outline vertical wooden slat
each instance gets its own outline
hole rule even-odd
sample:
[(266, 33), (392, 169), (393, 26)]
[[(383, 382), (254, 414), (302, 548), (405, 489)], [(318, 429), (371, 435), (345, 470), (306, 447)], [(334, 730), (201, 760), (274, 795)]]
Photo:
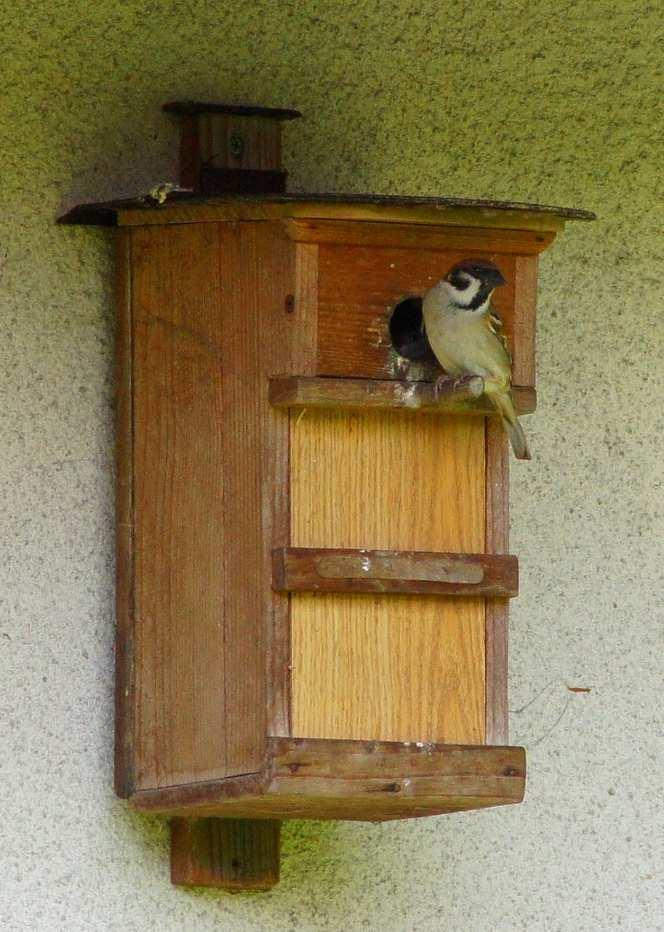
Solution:
[(134, 401), (136, 649), (137, 785), (139, 789), (205, 780), (257, 770), (262, 762), (264, 735), (263, 644), (250, 638), (241, 666), (237, 665), (237, 620), (225, 594), (220, 562), (238, 535), (228, 523), (233, 499), (225, 486), (228, 436), (223, 429), (223, 415), (233, 385), (222, 378), (225, 309), (219, 271), (220, 228), (216, 223), (137, 229), (134, 234)]
[[(448, 601), (431, 596), (343, 595), (292, 593), (293, 683), (293, 733), (299, 737), (432, 741), (480, 744), (484, 741), (484, 600), (478, 597)], [(398, 413), (304, 412), (291, 414), (292, 546), (343, 547), (481, 552), (485, 539), (484, 422)]]
[(115, 662), (115, 791), (121, 797), (128, 797), (134, 790), (134, 643), (133, 568), (133, 501), (132, 475), (133, 471), (132, 388), (131, 231), (120, 230), (116, 238), (116, 300), (117, 312), (116, 335), (116, 639)]
[[(282, 281), (287, 293), (278, 296), (284, 305), (275, 309), (275, 314), (284, 317), (281, 333), (277, 335), (278, 343), (265, 348), (266, 357), (281, 352), (282, 358), (276, 357), (273, 362), (263, 368), (265, 376), (261, 391), (265, 393), (264, 402), (267, 398), (268, 378), (277, 371), (295, 371), (312, 374), (315, 368), (317, 309), (317, 293), (318, 249), (317, 245), (297, 243), (294, 247), (294, 292), (288, 292), (288, 280)], [(291, 661), (290, 600), (287, 594), (273, 592), (268, 634), (267, 660), (268, 664), (267, 729), (269, 736), (291, 736)], [(274, 511), (274, 530), (267, 543), (271, 574), (271, 551), (283, 542), (290, 543), (289, 412), (276, 413), (271, 408), (264, 413), (266, 423), (271, 424), (272, 449), (265, 448), (264, 463), (271, 472), (264, 477), (264, 492), (272, 502)], [(283, 346), (288, 346), (288, 356), (283, 356)], [(292, 249), (280, 240), (280, 248)]]
[[(505, 745), (509, 743), (507, 671), (509, 603), (507, 599), (486, 599), (486, 732), (485, 743), (493, 745)], [(509, 451), (506, 437), (498, 418), (488, 418), (486, 422), (486, 530), (485, 553), (507, 554), (509, 546)]]
[(278, 881), (280, 865), (280, 822), (268, 819), (252, 820), (207, 818), (191, 820), (177, 819), (171, 821), (171, 880), (173, 884), (189, 886), (206, 886), (234, 891), (271, 889)]
[(537, 255), (515, 257), (514, 278), (515, 308), (513, 333), (511, 343), (513, 350), (513, 381), (515, 385), (536, 386), (536, 358), (535, 354), (537, 289), (538, 265), (539, 260)]

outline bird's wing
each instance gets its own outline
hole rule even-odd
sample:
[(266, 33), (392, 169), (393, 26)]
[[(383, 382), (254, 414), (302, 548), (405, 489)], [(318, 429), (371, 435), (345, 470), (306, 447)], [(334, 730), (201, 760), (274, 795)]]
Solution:
[(491, 307), (486, 317), (487, 326), (490, 331), (498, 340), (504, 349), (510, 368), (512, 364), (512, 359), (511, 355), (504, 332), (504, 327), (502, 319), (495, 309)]

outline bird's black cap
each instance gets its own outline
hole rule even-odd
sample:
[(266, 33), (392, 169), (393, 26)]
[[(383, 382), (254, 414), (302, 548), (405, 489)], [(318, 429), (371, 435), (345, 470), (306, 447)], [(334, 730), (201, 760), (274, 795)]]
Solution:
[(505, 279), (499, 268), (495, 264), (489, 260), (483, 259), (466, 259), (456, 264), (450, 271), (448, 278), (452, 279), (455, 273), (459, 271), (465, 272), (480, 280), (484, 284), (494, 288), (506, 284)]

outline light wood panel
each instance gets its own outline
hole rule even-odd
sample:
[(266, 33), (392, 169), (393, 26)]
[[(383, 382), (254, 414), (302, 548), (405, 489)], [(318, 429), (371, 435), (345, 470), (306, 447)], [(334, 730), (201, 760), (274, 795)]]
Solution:
[[(291, 600), (293, 734), (307, 737), (483, 743), (484, 737), (484, 600), (476, 599), (443, 600), (436, 597), (294, 594)], [(449, 551), (462, 553), (483, 552), (485, 536), (484, 422), (461, 418), (439, 419), (428, 414), (415, 417), (399, 413), (305, 412), (291, 415), (291, 540), (292, 546)]]

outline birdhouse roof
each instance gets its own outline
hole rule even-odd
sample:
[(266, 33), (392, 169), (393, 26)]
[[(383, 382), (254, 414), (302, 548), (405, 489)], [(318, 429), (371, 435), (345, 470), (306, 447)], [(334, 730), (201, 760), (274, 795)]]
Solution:
[(434, 197), (357, 194), (290, 193), (286, 194), (228, 194), (206, 197), (174, 191), (163, 205), (156, 205), (148, 196), (105, 202), (83, 204), (75, 207), (60, 218), (59, 222), (69, 224), (120, 226), (167, 224), (172, 222), (234, 220), (271, 220), (297, 218), (395, 222), (436, 225), (473, 226), (535, 230), (561, 231), (566, 220), (595, 220), (597, 215), (587, 210), (518, 202), (456, 197)]

